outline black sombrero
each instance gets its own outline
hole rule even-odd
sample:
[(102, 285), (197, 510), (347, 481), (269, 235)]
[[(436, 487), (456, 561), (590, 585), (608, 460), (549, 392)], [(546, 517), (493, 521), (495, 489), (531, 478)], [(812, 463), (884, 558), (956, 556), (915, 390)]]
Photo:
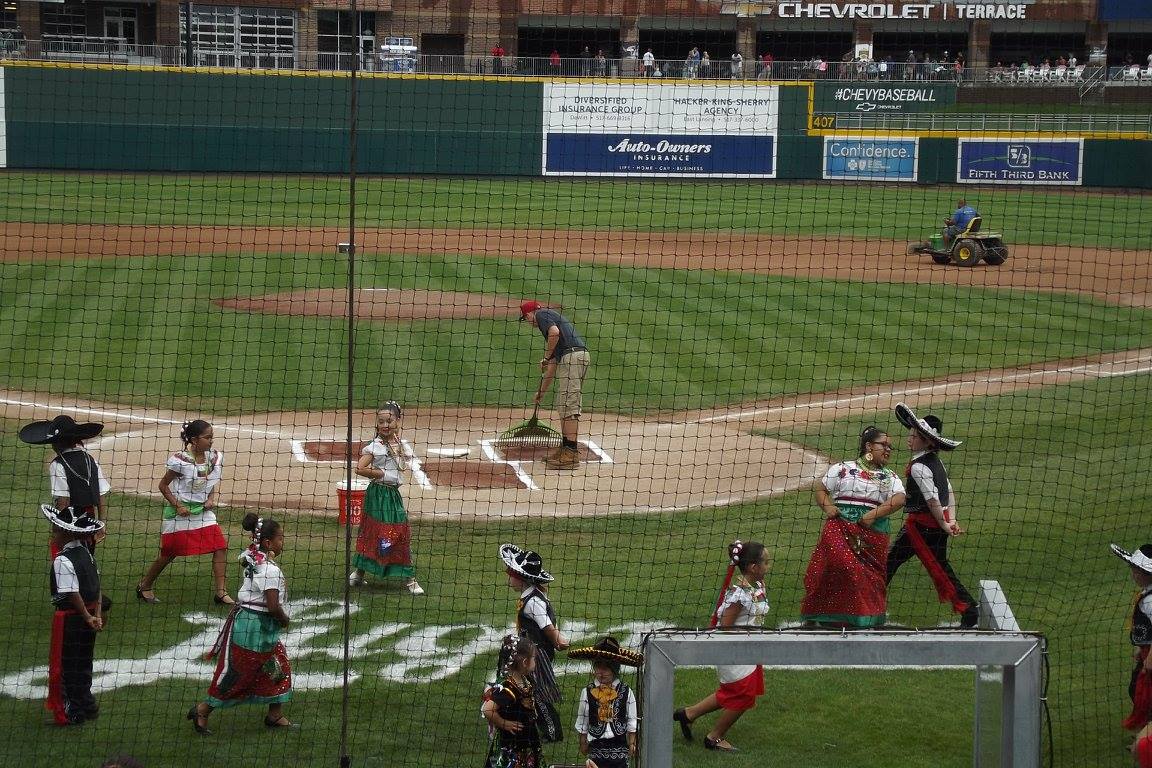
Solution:
[(640, 667), (643, 662), (643, 654), (633, 650), (621, 647), (618, 641), (613, 637), (606, 637), (593, 646), (568, 650), (567, 655), (569, 659), (599, 661), (618, 666), (622, 665), (634, 667)]
[(27, 424), (19, 430), (19, 439), (27, 444), (42, 445), (65, 441), (79, 441), (93, 438), (103, 430), (103, 424), (97, 423), (87, 423), (79, 424), (71, 416), (61, 415), (49, 421), (37, 421)]
[(1145, 544), (1135, 551), (1130, 553), (1115, 544), (1111, 544), (1110, 548), (1113, 553), (1122, 559), (1126, 561), (1132, 566), (1152, 575), (1152, 544)]
[(55, 526), (67, 531), (78, 533), (95, 533), (105, 528), (105, 522), (96, 519), (86, 512), (78, 512), (71, 507), (61, 510), (47, 504), (41, 504), (41, 510), (45, 517)]
[(523, 549), (511, 544), (505, 544), (500, 547), (499, 553), (502, 560), (509, 569), (528, 580), (538, 583), (545, 583), (553, 581), (554, 577), (542, 568), (542, 559), (539, 554), (533, 551)]
[(940, 432), (942, 428), (942, 421), (936, 416), (929, 414), (922, 419), (917, 417), (910, 407), (901, 402), (895, 406), (895, 413), (898, 420), (906, 427), (914, 430), (936, 447), (942, 450), (950, 451), (961, 445), (962, 441), (954, 440), (944, 437)]

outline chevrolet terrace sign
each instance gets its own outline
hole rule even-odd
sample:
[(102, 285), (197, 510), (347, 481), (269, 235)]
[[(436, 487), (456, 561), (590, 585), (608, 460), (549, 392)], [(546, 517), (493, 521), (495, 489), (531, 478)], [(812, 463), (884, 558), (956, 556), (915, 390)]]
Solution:
[(956, 5), (928, 3), (867, 3), (797, 2), (788, 0), (772, 4), (763, 4), (761, 10), (762, 15), (774, 15), (782, 19), (895, 19), (937, 20), (958, 19), (1026, 19), (1028, 4), (1020, 3), (965, 3)]

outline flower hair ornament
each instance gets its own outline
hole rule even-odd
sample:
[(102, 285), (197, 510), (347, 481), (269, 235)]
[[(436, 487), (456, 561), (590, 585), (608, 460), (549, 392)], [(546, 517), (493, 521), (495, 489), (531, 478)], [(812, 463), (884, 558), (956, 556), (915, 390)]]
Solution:
[(516, 634), (509, 634), (504, 637), (498, 657), (497, 674), (498, 682), (506, 677), (510, 672), (516, 657), (516, 649), (520, 639)]
[(729, 554), (730, 564), (733, 566), (738, 566), (740, 558), (744, 545), (742, 541), (736, 539), (729, 547)]
[(264, 525), (264, 518), (258, 518), (252, 534), (252, 539), (249, 545), (240, 555), (238, 559), (245, 566), (246, 570), (254, 570), (265, 563), (267, 559), (266, 554), (260, 550), (260, 544), (262, 532)]

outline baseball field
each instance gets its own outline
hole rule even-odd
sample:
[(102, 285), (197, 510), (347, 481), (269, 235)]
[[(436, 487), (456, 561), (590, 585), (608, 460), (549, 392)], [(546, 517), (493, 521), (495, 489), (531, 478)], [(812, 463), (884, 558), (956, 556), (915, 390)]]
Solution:
[[(725, 571), (725, 545), (734, 538), (762, 540), (771, 554), (769, 628), (797, 623), (805, 568), (822, 523), (809, 486), (829, 462), (855, 455), (855, 437), (870, 423), (891, 430), (897, 470), (910, 458), (892, 408), (899, 400), (942, 416), (947, 433), (965, 442), (947, 461), (966, 533), (952, 544), (954, 567), (969, 586), (997, 579), (1022, 627), (1048, 637), (1046, 753), (1055, 765), (1128, 766), (1126, 716), (1133, 583), (1107, 544), (1144, 544), (1152, 492), (1140, 471), (1152, 454), (1149, 196), (1108, 192), (806, 183), (368, 178), (358, 182), (355, 269), (349, 281), (347, 180), (301, 176), (75, 174), (8, 171), (0, 176), (0, 483), (6, 563), (0, 567), (0, 718), (9, 727), (0, 754), (15, 765), (96, 765), (110, 753), (131, 753), (150, 766), (337, 764), (344, 742), (355, 766), (479, 766), (488, 745), (479, 700), (517, 606), (496, 551), (506, 541), (537, 550), (556, 579), (551, 594), (563, 631), (581, 646), (610, 633), (635, 646), (650, 628), (705, 626)], [(291, 732), (266, 732), (254, 707), (216, 713), (211, 738), (195, 734), (183, 714), (205, 693), (212, 666), (202, 660), (226, 613), (212, 602), (207, 559), (177, 559), (156, 584), (159, 605), (138, 603), (132, 591), (159, 544), (158, 478), (187, 418), (209, 419), (226, 458), (221, 517), (233, 558), (246, 542), (238, 522), (249, 508), (273, 513), (288, 531), (283, 557), (294, 621), (284, 639), (295, 673)], [(729, 732), (742, 753), (722, 756), (676, 739), (676, 765), (961, 766), (973, 764), (973, 669), (766, 670), (767, 696)], [(88, 446), (110, 477), (109, 536), (97, 551), (105, 590), (116, 603), (95, 650), (100, 719), (73, 730), (46, 725), (43, 707), (51, 610), (47, 597), (46, 450), (19, 443), (18, 426), (60, 412), (107, 425)], [(380, 585), (346, 590), (348, 528), (338, 525), (335, 483), (342, 478), (349, 421), (355, 442), (371, 439), (375, 406), (398, 399), (414, 467), (404, 488), (422, 597)], [(516, 309), (528, 297), (562, 308), (591, 348), (579, 471), (547, 472), (537, 456), (507, 457), (491, 441), (530, 414), (542, 341)], [(905, 245), (934, 231), (964, 195), (1011, 247), (1006, 264), (964, 269), (905, 254)], [(888, 594), (891, 622), (928, 631), (955, 621), (915, 560), (901, 571)], [(559, 655), (566, 740), (544, 750), (551, 763), (576, 761), (575, 701), (588, 669)], [(677, 674), (678, 707), (714, 690), (713, 670)]]

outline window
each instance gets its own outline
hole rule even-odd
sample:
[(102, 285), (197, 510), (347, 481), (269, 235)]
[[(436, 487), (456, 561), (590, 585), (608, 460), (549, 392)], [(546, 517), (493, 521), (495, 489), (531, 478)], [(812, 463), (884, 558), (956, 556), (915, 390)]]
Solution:
[[(192, 47), (196, 54), (198, 63), (211, 66), (267, 67), (292, 67), (294, 63), (296, 28), (296, 11), (286, 9), (227, 6), (206, 6), (193, 4), (192, 9)], [(186, 18), (181, 16), (182, 33), (186, 33)]]
[(352, 12), (340, 11), (317, 11), (317, 47), (320, 52), (335, 53), (351, 53), (357, 49), (356, 39), (360, 36), (374, 37), (375, 21), (375, 12), (359, 12), (359, 23), (354, 23)]
[(85, 14), (83, 5), (79, 4), (64, 3), (59, 5), (45, 3), (42, 7), (42, 35), (58, 37), (83, 37), (87, 34)]

